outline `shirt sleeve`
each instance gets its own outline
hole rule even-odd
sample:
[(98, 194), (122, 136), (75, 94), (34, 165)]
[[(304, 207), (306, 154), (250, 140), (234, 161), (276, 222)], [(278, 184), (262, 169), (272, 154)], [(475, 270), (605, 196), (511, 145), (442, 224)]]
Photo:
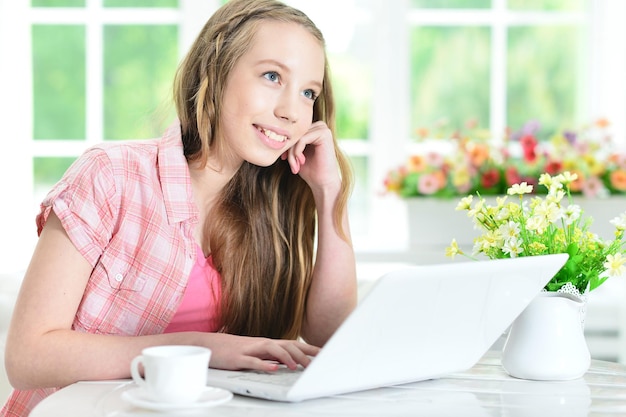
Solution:
[(84, 153), (67, 171), (62, 178), (50, 191), (41, 204), (41, 210), (36, 219), (37, 225), (37, 234), (41, 233), (51, 210), (53, 209), (73, 244), (91, 265), (95, 266), (99, 258), (113, 235), (118, 216), (120, 198), (117, 190), (113, 166), (109, 157), (103, 149), (93, 148)]

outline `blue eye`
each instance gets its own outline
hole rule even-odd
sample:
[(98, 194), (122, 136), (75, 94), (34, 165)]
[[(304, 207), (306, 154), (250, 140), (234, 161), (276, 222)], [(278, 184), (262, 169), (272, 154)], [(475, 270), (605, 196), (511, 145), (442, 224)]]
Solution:
[(273, 71), (270, 71), (263, 74), (264, 78), (265, 78), (272, 82), (278, 82), (280, 78), (279, 74), (277, 72)]
[(317, 95), (314, 90), (308, 89), (303, 92), (303, 94), (304, 96), (309, 99), (315, 101), (317, 97)]

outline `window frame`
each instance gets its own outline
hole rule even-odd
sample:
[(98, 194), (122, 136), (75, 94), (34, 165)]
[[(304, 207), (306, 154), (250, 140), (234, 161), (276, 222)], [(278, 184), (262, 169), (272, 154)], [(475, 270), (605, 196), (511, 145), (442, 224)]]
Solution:
[[(87, 0), (85, 8), (44, 9), (31, 7), (27, 1), (0, 1), (0, 60), (0, 84), (4, 93), (0, 99), (0, 118), (6, 143), (10, 143), (10, 152), (0, 152), (0, 175), (3, 179), (4, 203), (0, 205), (0, 217), (5, 238), (0, 241), (0, 253), (4, 254), (0, 272), (24, 270), (36, 242), (33, 221), (41, 196), (33, 196), (33, 158), (45, 156), (78, 156), (87, 146), (100, 142), (102, 138), (102, 25), (138, 23), (179, 24), (180, 54), (185, 53), (210, 14), (220, 5), (221, 1), (180, 0), (179, 9), (124, 9), (102, 8), (102, 0)], [(619, 39), (626, 39), (626, 29), (621, 26), (626, 14), (626, 3), (609, 0), (587, 1), (585, 13), (506, 12), (506, 0), (494, 0), (492, 9), (475, 11), (461, 10), (435, 10), (411, 12), (408, 0), (394, 0), (392, 8), (385, 2), (370, 2), (369, 18), (376, 37), (371, 49), (375, 56), (375, 73), (386, 76), (375, 76), (371, 88), (375, 99), (372, 105), (370, 138), (340, 140), (340, 144), (350, 156), (368, 157), (368, 227), (352, 229), (358, 259), (377, 260), (407, 260), (406, 209), (402, 200), (388, 196), (381, 197), (382, 181), (388, 169), (402, 162), (412, 148), (409, 132), (409, 101), (408, 34), (410, 25), (488, 25), (492, 26), (491, 132), (503, 132), (506, 115), (506, 28), (512, 24), (583, 22), (587, 31), (581, 86), (582, 95), (579, 119), (586, 122), (598, 116), (611, 120), (615, 138), (626, 147), (626, 55), (626, 48)], [(85, 23), (87, 36), (87, 136), (85, 141), (33, 141), (31, 25), (35, 23)]]

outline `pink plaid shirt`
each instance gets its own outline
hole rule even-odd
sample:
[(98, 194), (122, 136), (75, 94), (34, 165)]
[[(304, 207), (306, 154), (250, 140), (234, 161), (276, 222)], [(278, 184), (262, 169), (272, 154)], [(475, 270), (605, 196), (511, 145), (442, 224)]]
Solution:
[[(199, 215), (193, 200), (188, 166), (183, 153), (179, 123), (174, 123), (160, 140), (136, 141), (108, 143), (91, 148), (72, 165), (43, 201), (37, 220), (38, 232), (42, 230), (51, 209), (57, 214), (74, 245), (94, 268), (71, 328), (81, 332), (131, 336), (163, 333), (179, 306), (192, 268), (196, 259), (196, 248), (192, 233)], [(26, 391), (14, 391), (1, 412), (0, 416), (26, 416), (35, 405), (56, 389), (51, 388)]]

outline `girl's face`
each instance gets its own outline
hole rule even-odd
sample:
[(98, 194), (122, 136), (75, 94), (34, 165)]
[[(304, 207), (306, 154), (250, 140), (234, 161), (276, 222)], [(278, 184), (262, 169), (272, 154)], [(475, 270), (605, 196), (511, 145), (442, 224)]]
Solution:
[(322, 45), (312, 34), (299, 24), (274, 21), (268, 21), (260, 24), (249, 49), (238, 61), (230, 74), (225, 88), (221, 119), (221, 137), (235, 168), (244, 161), (260, 166), (268, 166), (272, 164), (307, 132), (312, 123), (314, 101), (321, 91), (324, 74), (325, 59)]

